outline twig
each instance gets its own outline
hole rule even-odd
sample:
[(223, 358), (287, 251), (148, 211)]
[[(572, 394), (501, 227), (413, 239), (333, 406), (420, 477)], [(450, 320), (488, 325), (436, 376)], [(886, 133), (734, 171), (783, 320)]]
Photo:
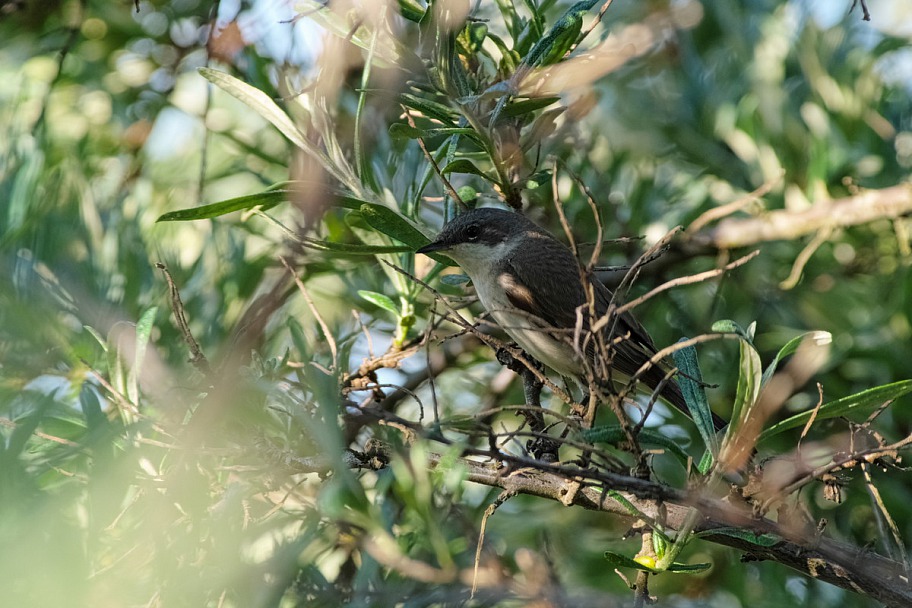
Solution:
[(912, 444), (912, 434), (899, 441), (886, 446), (879, 446), (855, 452), (834, 460), (809, 472), (796, 481), (785, 486), (773, 497), (767, 500), (761, 507), (761, 512), (767, 510), (771, 504), (782, 496), (787, 496), (795, 492), (811, 482), (820, 478), (824, 475), (845, 468), (849, 468), (864, 461), (870, 461), (880, 458), (892, 456), (899, 450)]
[[(47, 434), (40, 431), (35, 430), (31, 433), (36, 437), (71, 447), (78, 448), (84, 447), (80, 444), (67, 439)], [(14, 429), (20, 425), (9, 418), (0, 417), (0, 425)]]
[[(507, 349), (507, 345), (498, 339), (479, 331), (475, 325), (467, 321), (447, 300), (444, 296), (428, 284), (405, 270), (385, 260), (380, 260), (386, 265), (414, 281), (433, 294), (436, 300), (444, 305), (449, 315), (448, 319), (474, 335), (484, 343), (496, 351), (500, 349)], [(553, 383), (550, 379), (522, 354), (511, 353), (515, 358), (531, 369), (533, 374), (556, 396), (572, 407), (576, 405), (573, 399), (563, 390)]]
[[(461, 209), (466, 210), (468, 207), (458, 194), (446, 176), (442, 172), (440, 168), (429, 151), (422, 137), (418, 137), (417, 140), (421, 149), (425, 156), (444, 185), (449, 195), (459, 204)], [(406, 119), (410, 127), (417, 129), (416, 125), (408, 109), (404, 106), (402, 106)]]
[(472, 586), (471, 588), (470, 599), (474, 598), (477, 588), (477, 581), (479, 566), (487, 522), (488, 518), (493, 515), (497, 508), (498, 508), (517, 493), (505, 489), (486, 509), (481, 520), (478, 540), (474, 562)]
[(302, 294), (311, 312), (314, 316), (322, 331), (326, 340), (332, 356), (332, 369), (336, 369), (338, 365), (338, 352), (335, 340), (327, 324), (317, 309), (306, 288), (296, 272), (284, 256), (280, 256), (279, 259), (293, 278), (299, 290)]
[(171, 307), (175, 320), (185, 342), (189, 347), (191, 355), (190, 362), (195, 366), (204, 374), (208, 376), (211, 372), (211, 368), (207, 359), (203, 353), (198, 343), (193, 336), (185, 316), (184, 309), (180, 294), (171, 274), (165, 265), (160, 262), (156, 262), (155, 267), (161, 270), (165, 276), (169, 289), (169, 293), (171, 301)]
[(600, 8), (598, 13), (588, 28), (581, 33), (577, 40), (572, 46), (568, 54), (573, 52), (578, 46), (594, 29), (600, 22), (603, 16), (612, 3), (613, 0), (607, 0)]
[[(622, 305), (617, 308), (615, 314), (619, 315), (631, 310), (660, 293), (678, 286), (691, 284), (701, 282), (713, 278), (738, 267), (745, 264), (759, 254), (760, 250), (756, 250), (720, 268), (713, 269), (705, 272), (678, 278), (668, 281), (641, 296)], [(598, 325), (593, 327), (594, 332), (601, 328)], [(600, 319), (600, 323), (605, 319)]]
[(827, 226), (820, 229), (814, 237), (803, 249), (796, 258), (788, 277), (779, 283), (779, 287), (783, 290), (789, 290), (795, 287), (798, 283), (800, 279), (804, 268), (812, 256), (832, 235), (834, 231), (832, 227)]
[(774, 185), (778, 184), (784, 175), (784, 170), (778, 178), (770, 180), (748, 194), (732, 202), (716, 207), (710, 209), (703, 213), (688, 226), (685, 230), (685, 235), (691, 236), (708, 224), (714, 221), (728, 216), (746, 207), (768, 193)]

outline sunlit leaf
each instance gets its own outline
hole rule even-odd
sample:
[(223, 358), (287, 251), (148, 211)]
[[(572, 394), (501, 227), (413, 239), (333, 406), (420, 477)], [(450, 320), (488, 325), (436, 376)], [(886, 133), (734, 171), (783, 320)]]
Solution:
[(162, 215), (156, 220), (157, 222), (174, 221), (188, 221), (214, 218), (234, 212), (259, 207), (263, 210), (268, 210), (283, 202), (287, 201), (294, 191), (279, 189), (239, 197), (196, 207), (169, 212)]
[(655, 573), (659, 572), (654, 568), (654, 559), (652, 560), (652, 564), (638, 562), (631, 558), (624, 555), (608, 551), (604, 552), (605, 559), (609, 562), (610, 565), (616, 568), (628, 568)]
[(805, 339), (813, 339), (817, 345), (828, 344), (832, 342), (832, 335), (828, 332), (818, 331), (807, 332), (792, 339), (781, 348), (773, 360), (763, 373), (761, 382), (761, 386), (765, 386), (775, 372), (780, 361), (796, 352), (798, 348)]
[[(853, 414), (858, 415), (865, 415), (869, 414), (884, 404), (912, 392), (912, 380), (905, 380), (868, 389), (823, 405), (816, 411), (816, 420), (821, 420)], [(803, 427), (811, 417), (815, 415), (813, 409), (795, 415), (773, 425), (762, 432), (758, 438), (758, 442), (772, 437), (792, 428)]]
[(385, 295), (380, 293), (366, 290), (358, 290), (358, 295), (365, 300), (391, 313), (398, 318), (399, 310), (392, 299)]
[(199, 71), (201, 75), (247, 105), (279, 130), (283, 135), (300, 148), (312, 151), (313, 147), (306, 140), (289, 116), (267, 95), (262, 91), (224, 72), (203, 66)]

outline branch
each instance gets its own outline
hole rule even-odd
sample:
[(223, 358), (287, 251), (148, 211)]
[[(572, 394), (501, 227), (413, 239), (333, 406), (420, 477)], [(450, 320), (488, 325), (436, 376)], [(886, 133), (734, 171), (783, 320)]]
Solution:
[[(912, 587), (903, 565), (895, 561), (848, 544), (819, 536), (815, 530), (804, 530), (784, 526), (769, 519), (752, 517), (749, 510), (740, 510), (719, 499), (696, 496), (650, 481), (604, 472), (597, 473), (601, 487), (587, 484), (570, 491), (571, 487), (579, 485), (579, 479), (549, 470), (535, 470), (526, 468), (506, 474), (496, 462), (486, 463), (461, 458), (460, 463), (466, 472), (466, 480), (515, 493), (552, 499), (568, 506), (575, 505), (589, 510), (606, 512), (629, 518), (633, 517), (627, 507), (609, 496), (607, 489), (616, 490), (641, 513), (666, 524), (667, 528), (676, 530), (683, 524), (691, 507), (697, 507), (706, 518), (695, 528), (705, 540), (744, 551), (753, 558), (774, 561), (792, 568), (804, 574), (854, 592), (863, 594), (889, 606), (898, 608), (912, 605)], [(732, 527), (754, 534), (770, 534), (784, 539), (771, 546), (766, 547), (722, 533)], [(434, 469), (441, 461), (442, 456), (430, 453), (429, 466)], [(537, 462), (537, 468), (559, 469)], [(500, 454), (499, 459), (504, 460), (506, 455)]]
[(720, 222), (715, 228), (693, 236), (693, 244), (720, 249), (727, 249), (750, 246), (762, 242), (780, 240), (790, 240), (825, 229), (853, 226), (872, 222), (879, 219), (894, 219), (912, 212), (912, 184), (901, 184), (880, 190), (867, 190), (852, 196), (816, 204), (801, 211), (776, 210), (751, 218), (728, 218)]

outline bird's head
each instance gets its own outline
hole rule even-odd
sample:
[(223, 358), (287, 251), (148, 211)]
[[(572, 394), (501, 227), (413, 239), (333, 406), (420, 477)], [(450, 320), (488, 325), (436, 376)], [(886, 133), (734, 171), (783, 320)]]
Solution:
[(480, 208), (463, 213), (446, 224), (436, 238), (429, 244), (417, 250), (417, 253), (441, 252), (456, 261), (470, 276), (484, 271), (520, 244), (524, 235), (540, 234), (543, 230), (519, 213), (493, 208)]

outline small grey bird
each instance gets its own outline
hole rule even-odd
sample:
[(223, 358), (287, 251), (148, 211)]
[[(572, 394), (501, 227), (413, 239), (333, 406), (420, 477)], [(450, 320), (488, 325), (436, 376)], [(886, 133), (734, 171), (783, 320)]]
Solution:
[[(586, 339), (590, 326), (586, 294), (581, 278), (579, 263), (569, 248), (547, 231), (519, 213), (493, 208), (480, 208), (463, 213), (447, 223), (434, 241), (419, 249), (418, 253), (441, 252), (456, 261), (472, 280), (481, 303), (506, 333), (534, 358), (562, 375), (582, 379), (585, 371), (579, 348), (574, 346), (574, 330), (580, 317), (582, 330), (578, 344), (584, 346), (589, 363), (596, 363), (597, 351), (592, 339)], [(625, 313), (601, 330), (604, 343), (611, 345), (611, 368), (628, 377), (637, 372), (657, 351), (651, 337), (631, 314)], [(596, 320), (606, 315), (613, 295), (600, 281), (592, 277)], [(665, 382), (659, 395), (689, 416), (689, 412), (678, 383), (672, 378)], [(653, 391), (665, 380), (667, 369), (655, 364), (638, 377)], [(714, 414), (714, 425), (720, 430), (727, 423)]]

